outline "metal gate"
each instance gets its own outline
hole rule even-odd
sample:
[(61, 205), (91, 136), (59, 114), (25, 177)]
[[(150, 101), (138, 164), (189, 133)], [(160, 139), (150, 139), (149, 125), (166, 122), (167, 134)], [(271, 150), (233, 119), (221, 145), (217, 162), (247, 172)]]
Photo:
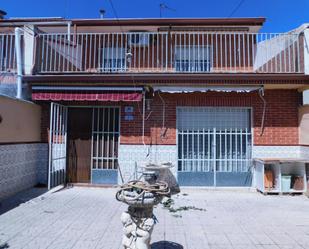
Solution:
[(118, 107), (93, 107), (92, 123), (92, 127), (91, 170), (91, 183), (98, 184), (116, 184), (118, 177), (118, 147), (120, 132), (120, 111)]
[(49, 156), (48, 179), (48, 189), (52, 188), (65, 183), (66, 179), (66, 160), (67, 138), (67, 127), (68, 107), (55, 103), (51, 103), (50, 116), (49, 144)]
[(178, 107), (177, 112), (178, 148), (178, 180), (181, 185), (196, 186), (250, 186), (252, 181), (251, 168), (251, 154), (252, 144), (251, 121), (251, 108), (205, 107)]

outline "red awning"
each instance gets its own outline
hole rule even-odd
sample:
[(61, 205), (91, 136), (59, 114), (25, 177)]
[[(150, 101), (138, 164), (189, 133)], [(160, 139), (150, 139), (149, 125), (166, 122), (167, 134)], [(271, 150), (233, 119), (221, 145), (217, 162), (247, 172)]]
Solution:
[(88, 93), (82, 92), (84, 93), (68, 92), (33, 92), (32, 95), (32, 100), (42, 100), (63, 101), (123, 101), (127, 102), (134, 101), (141, 101), (142, 99), (142, 93), (133, 92), (129, 92), (125, 93), (124, 92), (110, 93)]

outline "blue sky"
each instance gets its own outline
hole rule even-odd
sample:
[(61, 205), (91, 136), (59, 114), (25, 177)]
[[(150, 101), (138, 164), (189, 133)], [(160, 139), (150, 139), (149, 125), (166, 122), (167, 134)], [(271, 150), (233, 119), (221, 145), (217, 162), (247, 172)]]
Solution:
[[(262, 30), (265, 32), (284, 32), (297, 27), (305, 22), (309, 22), (309, 0), (219, 0), (215, 1), (211, 0), (112, 0), (119, 18), (150, 17), (159, 17), (159, 6), (161, 2), (172, 8), (176, 11), (163, 10), (163, 17), (228, 17), (240, 3), (242, 3), (232, 17), (266, 17), (267, 20)], [(106, 11), (106, 17), (115, 17), (112, 9), (109, 0), (0, 0), (0, 8), (6, 11), (9, 17), (27, 17), (58, 16), (70, 18), (97, 18), (99, 15), (98, 10), (103, 7)]]

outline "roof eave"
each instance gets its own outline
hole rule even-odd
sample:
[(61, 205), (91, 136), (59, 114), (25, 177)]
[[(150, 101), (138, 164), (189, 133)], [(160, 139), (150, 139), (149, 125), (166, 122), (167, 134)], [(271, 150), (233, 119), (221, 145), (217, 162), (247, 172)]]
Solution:
[(22, 23), (29, 23), (36, 22), (34, 23), (47, 22), (60, 22), (58, 21), (66, 22), (70, 22), (79, 26), (120, 26), (118, 25), (129, 26), (133, 25), (136, 26), (210, 26), (208, 25), (215, 26), (262, 26), (266, 19), (263, 17), (256, 17), (254, 18), (143, 18), (121, 19), (75, 19), (53, 18), (24, 18), (6, 19), (0, 20), (0, 23), (14, 25), (14, 24), (19, 25)]

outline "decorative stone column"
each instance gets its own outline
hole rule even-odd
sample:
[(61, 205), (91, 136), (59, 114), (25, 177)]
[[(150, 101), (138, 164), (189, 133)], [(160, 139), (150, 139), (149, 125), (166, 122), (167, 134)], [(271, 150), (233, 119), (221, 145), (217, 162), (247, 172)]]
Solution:
[(171, 165), (149, 165), (143, 168), (142, 180), (131, 181), (121, 186), (119, 191), (116, 194), (116, 199), (129, 205), (128, 210), (122, 213), (121, 217), (121, 221), (123, 225), (123, 233), (122, 244), (125, 249), (150, 249), (151, 235), (156, 222), (156, 218), (153, 213), (153, 207), (159, 203), (160, 203), (164, 196), (170, 196), (170, 188), (167, 182), (157, 180), (160, 179), (159, 173), (164, 169), (168, 169)]

